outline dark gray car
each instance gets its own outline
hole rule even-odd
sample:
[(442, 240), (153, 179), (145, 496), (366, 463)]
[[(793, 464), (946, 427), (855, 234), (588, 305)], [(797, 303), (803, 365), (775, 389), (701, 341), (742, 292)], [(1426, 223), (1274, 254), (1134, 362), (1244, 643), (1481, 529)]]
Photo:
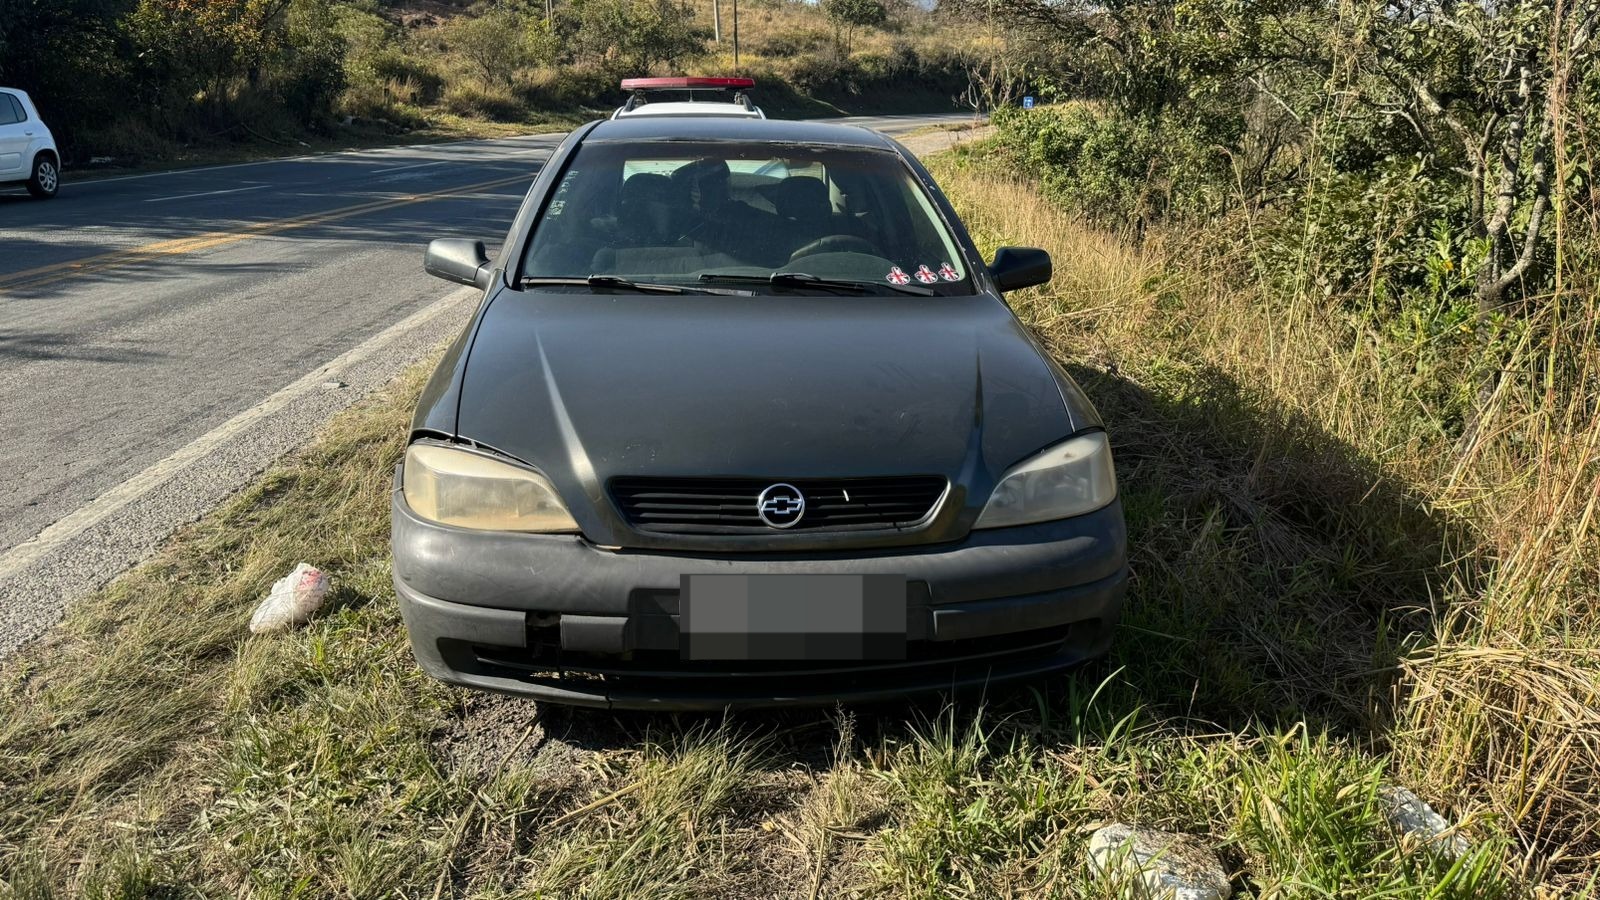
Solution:
[(857, 127), (710, 116), (612, 119), (574, 131), (540, 173), (493, 263), (477, 242), (437, 240), (427, 250), (428, 271), (485, 291), (473, 320), (442, 360), (422, 395), (393, 497), (394, 581), (417, 659), (430, 675), (457, 684), (581, 705), (673, 709), (860, 700), (1037, 675), (1105, 652), (1127, 580), (1125, 531), (1106, 434), (1091, 404), (1010, 312), (1000, 293), (1049, 279), (1050, 258), (1038, 249), (1004, 248), (986, 265), (927, 171), (898, 143)]

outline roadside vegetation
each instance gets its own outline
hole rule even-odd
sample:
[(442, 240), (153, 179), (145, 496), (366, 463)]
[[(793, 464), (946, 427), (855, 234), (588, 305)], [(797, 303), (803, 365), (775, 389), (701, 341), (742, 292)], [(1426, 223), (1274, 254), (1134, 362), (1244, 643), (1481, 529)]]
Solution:
[[(1056, 280), (1010, 299), (1110, 424), (1133, 547), (1129, 612), (1107, 662), (976, 701), (720, 717), (610, 715), (459, 692), (427, 681), (411, 662), (388, 581), (387, 492), (421, 370), (335, 422), (317, 442), (72, 613), (65, 628), (0, 665), (0, 896), (1111, 897), (1083, 865), (1092, 828), (1116, 820), (1199, 835), (1218, 850), (1240, 895), (1259, 897), (1595, 897), (1600, 860), (1600, 200), (1593, 179), (1600, 78), (1594, 59), (1595, 4), (1281, 4), (1246, 15), (1223, 3), (1086, 5), (1000, 0), (970, 14), (985, 42), (970, 87), (1000, 108), (1024, 91), (1059, 102), (1045, 109), (1000, 111), (994, 139), (934, 160), (934, 172), (987, 253), (1004, 244), (1043, 245), (1056, 260)], [(325, 568), (336, 584), (332, 605), (302, 631), (250, 637), (248, 612), (273, 580), (301, 559)], [(1412, 787), (1458, 825), (1473, 849), (1456, 861), (1395, 840), (1382, 824), (1376, 793), (1387, 783)], [(884, 39), (857, 29), (855, 55)]]
[[(960, 702), (718, 717), (621, 715), (567, 710), (445, 688), (425, 678), (411, 661), (389, 582), (386, 536), (389, 477), (424, 370), (416, 369), (383, 395), (338, 418), (317, 442), (176, 540), (155, 559), (74, 609), (65, 628), (0, 665), (0, 897), (728, 897), (829, 896), (1110, 897), (1082, 865), (1091, 827), (1116, 818), (1208, 836), (1242, 887), (1261, 896), (1497, 897), (1514, 895), (1514, 846), (1499, 820), (1469, 820), (1475, 849), (1458, 864), (1395, 842), (1382, 824), (1375, 793), (1403, 764), (1380, 748), (1361, 715), (1312, 674), (1272, 681), (1274, 657), (1351, 678), (1368, 631), (1306, 633), (1299, 615), (1328, 612), (1312, 588), (1340, 582), (1324, 561), (1344, 533), (1275, 542), (1271, 521), (1233, 525), (1213, 510), (1251, 460), (1207, 452), (1219, 442), (1259, 440), (1230, 426), (1250, 420), (1243, 406), (1226, 420), (1164, 406), (1112, 406), (1127, 388), (1098, 378), (1087, 382), (1104, 409), (1133, 415), (1119, 431), (1130, 520), (1140, 543), (1134, 617), (1109, 662), (1025, 688)], [(1032, 225), (1063, 261), (1098, 262), (1062, 286), (1095, 287), (1094, 304), (1142, 282), (1139, 261), (1105, 237), (1068, 228), (1043, 200), (1015, 187), (997, 197), (1015, 207), (979, 206), (1002, 182), (952, 172), (949, 186), (984, 221)], [(272, 581), (301, 559), (323, 566), (336, 585), (328, 608), (303, 630), (261, 638), (247, 633), (250, 610)], [(1039, 296), (1024, 312), (1061, 340), (1060, 306)], [(1280, 597), (1280, 566), (1301, 568), (1302, 592)]]
[(47, 3), (0, 3), (0, 83), (28, 89), (59, 138), (67, 165), (85, 166), (98, 157), (126, 165), (199, 155), (212, 157), (322, 147), (569, 127), (620, 104), (619, 78), (651, 74), (746, 74), (756, 76), (763, 106), (778, 115), (954, 110), (967, 84), (966, 67), (980, 57), (963, 22), (903, 0), (743, 0), (738, 9), (739, 59), (735, 64), (733, 0), (139, 0), (53, 0)]
[[(1207, 720), (1317, 721), (1392, 759), (1396, 776), (1511, 839), (1505, 872), (1558, 895), (1592, 888), (1600, 860), (1600, 391), (1600, 199), (1594, 178), (1600, 109), (1600, 4), (1270, 3), (1244, 17), (1229, 3), (1132, 4), (1090, 13), (1073, 5), (997, 0), (982, 11), (1033, 54), (1001, 62), (990, 83), (1001, 98), (1029, 89), (1063, 102), (1037, 111), (999, 105), (995, 142), (942, 169), (990, 246), (1052, 235), (1060, 274), (1048, 291), (1017, 302), (1091, 388), (1113, 428), (1132, 506), (1147, 486), (1160, 528), (1135, 532), (1142, 597), (1133, 622), (1155, 659), (1177, 663), (1175, 679), (1154, 696), (1178, 697), (1192, 682)], [(1207, 548), (1229, 563), (1209, 572), (1184, 564)], [(1172, 603), (1186, 612), (1174, 630)]]

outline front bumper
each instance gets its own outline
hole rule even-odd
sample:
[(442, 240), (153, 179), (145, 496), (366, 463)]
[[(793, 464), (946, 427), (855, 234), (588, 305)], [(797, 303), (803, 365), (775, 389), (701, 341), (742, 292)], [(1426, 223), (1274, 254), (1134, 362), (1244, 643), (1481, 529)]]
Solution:
[[(425, 672), (448, 683), (584, 706), (670, 710), (871, 701), (924, 691), (959, 689), (1054, 671), (1106, 652), (1126, 586), (1126, 536), (1120, 502), (1071, 520), (975, 532), (959, 543), (850, 552), (697, 555), (602, 549), (577, 536), (480, 532), (440, 525), (415, 517), (397, 487), (391, 500), (395, 589), (415, 654)], [(689, 662), (678, 659), (677, 598), (683, 574), (904, 574), (908, 585), (907, 658), (890, 662), (820, 663)]]

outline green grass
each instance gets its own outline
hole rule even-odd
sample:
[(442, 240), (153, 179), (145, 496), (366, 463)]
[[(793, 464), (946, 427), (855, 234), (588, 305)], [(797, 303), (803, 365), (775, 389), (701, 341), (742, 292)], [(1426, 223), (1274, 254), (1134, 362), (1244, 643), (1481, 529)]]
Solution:
[[(1095, 826), (1121, 820), (1196, 834), (1215, 846), (1245, 897), (1498, 897), (1526, 892), (1507, 822), (1485, 814), (1466, 823), (1475, 851), (1455, 866), (1395, 842), (1382, 826), (1373, 796), (1398, 766), (1381, 697), (1441, 544), (1433, 521), (1406, 515), (1401, 488), (1379, 492), (1309, 425), (1192, 357), (1180, 341), (1104, 364), (1119, 338), (1077, 311), (1163, 291), (1161, 274), (1080, 234), (1081, 260), (1057, 245), (1061, 298), (1019, 306), (1081, 380), (1112, 425), (1135, 553), (1129, 616), (1108, 662), (975, 701), (717, 717), (620, 715), (568, 710), (446, 688), (423, 677), (410, 658), (388, 578), (388, 487), (422, 369), (337, 419), (321, 437), (219, 511), (178, 535), (156, 558), (74, 608), (60, 631), (0, 665), (0, 897), (1097, 897), (1114, 895), (1086, 875), (1085, 845)], [(247, 634), (249, 611), (271, 582), (301, 559), (325, 568), (335, 584), (331, 605), (304, 629), (268, 637)], [(992, 195), (992, 184), (952, 171), (941, 175), (987, 243), (1040, 227), (1023, 195)]]

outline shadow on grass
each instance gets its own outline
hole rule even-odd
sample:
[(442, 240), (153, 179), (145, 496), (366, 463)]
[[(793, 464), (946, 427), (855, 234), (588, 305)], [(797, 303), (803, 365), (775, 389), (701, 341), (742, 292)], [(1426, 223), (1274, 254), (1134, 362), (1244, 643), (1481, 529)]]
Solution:
[(1173, 385), (1143, 386), (1111, 372), (1068, 366), (1109, 423), (1130, 535), (1130, 565), (1134, 576), (1120, 634), (1110, 654), (1129, 702), (1238, 731), (1253, 722), (1287, 725), (1299, 722), (1365, 744), (1383, 742), (1398, 656), (1410, 641), (1433, 634), (1452, 529), (1403, 486), (1299, 412), (1278, 407), (1214, 367), (1197, 366)]
[[(1108, 657), (1061, 674), (962, 694), (838, 709), (785, 709), (722, 715), (621, 713), (539, 706), (543, 742), (532, 765), (546, 772), (644, 748), (687, 755), (705, 734), (719, 730), (763, 748), (752, 763), (760, 784), (799, 770), (822, 786), (864, 764), (873, 789), (892, 799), (845, 815), (846, 831), (876, 835), (886, 877), (941, 883), (972, 865), (994, 878), (1016, 854), (1074, 868), (1096, 815), (1215, 835), (1216, 848), (1240, 891), (1252, 892), (1286, 873), (1328, 885), (1359, 877), (1369, 886), (1441, 886), (1442, 896), (1496, 896), (1504, 891), (1490, 875), (1456, 877), (1427, 855), (1390, 864), (1368, 839), (1372, 809), (1359, 806), (1376, 773), (1353, 749), (1385, 750), (1399, 654), (1432, 638), (1454, 528), (1348, 446), (1214, 368), (1191, 367), (1159, 384), (1138, 384), (1113, 372), (1068, 366), (1109, 424), (1130, 533), (1131, 584), (1123, 621)], [(773, 804), (754, 791), (735, 816), (751, 824), (818, 800), (793, 798)], [(1292, 809), (1292, 826), (1261, 825), (1259, 795)], [(1490, 842), (1471, 865), (1493, 867), (1499, 851)], [(1305, 862), (1339, 853), (1354, 854), (1338, 863)], [(1260, 756), (1259, 768), (1238, 762), (1239, 756)], [(1222, 743), (1215, 755), (1194, 748)], [(1173, 745), (1163, 735), (1195, 739)]]
[[(1191, 733), (1283, 730), (1304, 722), (1306, 729), (1381, 751), (1385, 741), (1397, 659), (1409, 644), (1432, 635), (1451, 530), (1397, 483), (1300, 414), (1267, 406), (1261, 397), (1214, 368), (1192, 368), (1171, 384), (1145, 387), (1110, 371), (1068, 366), (1102, 414), (1112, 436), (1130, 538), (1132, 581), (1121, 627), (1108, 657), (1062, 674), (956, 696), (957, 718), (977, 717), (1059, 741), (1067, 739), (1086, 699), (1093, 694), (1108, 726), (1135, 708)], [(551, 738), (587, 751), (625, 748), (724, 718), (712, 715), (627, 713), (551, 708), (547, 727)], [(773, 764), (822, 763), (832, 751), (834, 711), (813, 709), (741, 713), (728, 719), (753, 734), (781, 734), (784, 748)], [(939, 717), (943, 697), (857, 707), (858, 737), (895, 739)]]
[[(1215, 836), (1230, 870), (1245, 871), (1250, 809), (1264, 791), (1299, 791), (1301, 818), (1346, 802), (1372, 762), (1304, 740), (1290, 750), (1249, 736), (1304, 725), (1327, 741), (1381, 746), (1394, 657), (1408, 634), (1427, 635), (1449, 530), (1338, 442), (1217, 372), (1192, 367), (1144, 385), (1099, 370), (1072, 369), (1110, 424), (1132, 537), (1133, 580), (1125, 620), (1109, 659), (1060, 675), (964, 697), (948, 709), (940, 697), (852, 708), (674, 716), (576, 710), (432, 686), (407, 658), (381, 552), (382, 475), (329, 515), (327, 501), (392, 463), (404, 415), (396, 408), (348, 427), (339, 446), (260, 486), (173, 557), (117, 589), (191, 611), (174, 630), (148, 630), (121, 658), (135, 662), (62, 687), (43, 704), (16, 693), (32, 714), (4, 748), (32, 765), (15, 823), (71, 823), (69, 836), (50, 846), (46, 882), (78, 877), (76, 859), (102, 853), (99, 814), (129, 788), (152, 794), (150, 775), (186, 753), (196, 723), (217, 723), (221, 746), (182, 782), (229, 800), (171, 833), (140, 835), (144, 856), (107, 867), (176, 884), (203, 877), (278, 879), (302, 859), (394, 845), (393, 854), (417, 853), (418, 834), (469, 836), (411, 865), (383, 864), (395, 882), (469, 893), (487, 871), (543, 879), (544, 864), (566, 860), (565, 884), (606, 874), (636, 838), (654, 841), (646, 875), (683, 865), (716, 869), (709, 848), (725, 836), (804, 869), (768, 884), (766, 865), (727, 861), (722, 877), (761, 885), (761, 896), (799, 896), (815, 870), (853, 879), (851, 866), (785, 850), (784, 823), (834, 822), (855, 853), (869, 837), (888, 880), (927, 884), (926, 897), (962, 872), (984, 880), (1014, 876), (1011, 865), (1076, 866), (1088, 826), (1106, 814)], [(330, 608), (299, 633), (238, 644), (248, 608), (288, 563), (305, 556), (344, 574)], [(1255, 839), (1250, 852), (1279, 854), (1248, 877), (1300, 876), (1299, 858), (1368, 847), (1365, 833), (1336, 844), (1320, 832)], [(1121, 728), (1136, 711), (1141, 722), (1263, 757), (1259, 769), (1299, 780), (1280, 788), (1243, 778), (1226, 752), (1207, 757)], [(273, 540), (246, 582), (222, 573), (250, 541)], [(690, 810), (693, 834), (655, 809), (662, 796)], [(725, 799), (702, 807), (681, 798), (731, 780)], [(186, 861), (195, 840), (230, 848), (206, 864)], [(748, 758), (716, 770), (705, 757), (754, 746)], [(95, 763), (86, 788), (42, 792), (38, 786), (76, 785), (85, 760)], [(164, 814), (184, 823), (198, 811), (185, 805)], [(227, 677), (225, 662), (242, 648), (247, 658)], [(1320, 884), (1349, 876), (1326, 863)], [(0, 878), (16, 877), (16, 863), (0, 859)], [(217, 682), (227, 686), (228, 705), (213, 704)], [(345, 875), (324, 871), (318, 884), (340, 884)], [(144, 876), (151, 853), (171, 857)]]

